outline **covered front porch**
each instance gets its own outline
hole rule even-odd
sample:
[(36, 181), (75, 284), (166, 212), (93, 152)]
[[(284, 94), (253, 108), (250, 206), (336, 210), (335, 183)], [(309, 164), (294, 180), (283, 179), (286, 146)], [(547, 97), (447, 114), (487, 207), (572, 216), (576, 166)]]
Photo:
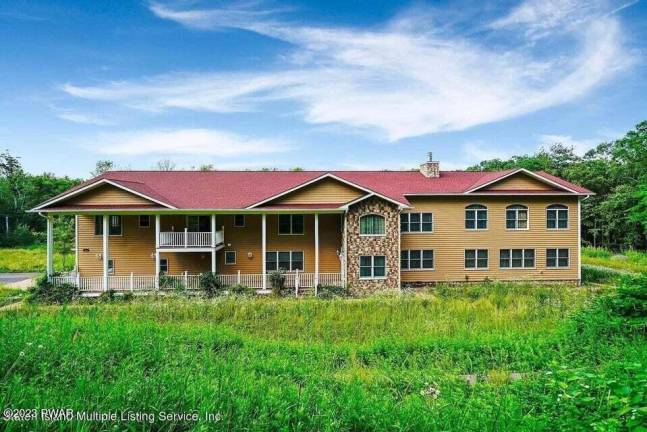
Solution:
[[(275, 212), (262, 213), (257, 211), (249, 214), (143, 214), (121, 213), (119, 222), (114, 218), (115, 214), (76, 214), (76, 263), (74, 271), (66, 274), (55, 274), (52, 263), (53, 249), (53, 216), (47, 215), (47, 273), (52, 284), (69, 283), (76, 285), (83, 295), (97, 295), (105, 291), (145, 293), (181, 290), (198, 292), (200, 288), (200, 273), (215, 272), (224, 286), (244, 285), (264, 293), (271, 287), (269, 273), (278, 267), (286, 270), (286, 286), (295, 290), (315, 289), (320, 285), (345, 285), (342, 260), (343, 214), (301, 213), (301, 222), (294, 222), (294, 227), (303, 226), (301, 233), (282, 234), (280, 225), (285, 218)], [(284, 250), (289, 251), (294, 261), (283, 263)], [(297, 263), (297, 249), (302, 261)], [(333, 254), (336, 265), (330, 265)], [(323, 253), (323, 265), (320, 259)]]

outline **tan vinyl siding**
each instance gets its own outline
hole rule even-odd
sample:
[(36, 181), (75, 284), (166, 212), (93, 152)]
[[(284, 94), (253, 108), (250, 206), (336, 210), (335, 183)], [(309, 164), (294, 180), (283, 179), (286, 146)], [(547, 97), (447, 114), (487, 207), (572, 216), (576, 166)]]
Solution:
[(149, 205), (153, 203), (151, 201), (131, 193), (110, 185), (103, 185), (71, 198), (65, 201), (65, 205), (99, 205), (103, 204), (116, 205), (133, 205), (140, 204)]
[(326, 178), (303, 188), (288, 194), (273, 201), (266, 205), (277, 204), (304, 204), (327, 203), (332, 203), (341, 204), (349, 202), (366, 194), (365, 192), (346, 184), (330, 178)]
[[(115, 265), (115, 275), (122, 276), (128, 275), (132, 272), (136, 275), (155, 275), (155, 239), (154, 216), (149, 228), (140, 228), (138, 216), (122, 216), (122, 236), (109, 236), (109, 254)], [(79, 220), (79, 269), (82, 276), (99, 276), (103, 274), (102, 261), (99, 257), (103, 250), (102, 235), (94, 236), (94, 216), (80, 215)], [(163, 252), (159, 256), (168, 259), (169, 269), (169, 274), (179, 274), (185, 271), (194, 274), (210, 270), (211, 262), (210, 253), (186, 252), (177, 253)], [(161, 226), (170, 228), (173, 223), (177, 232), (184, 229), (185, 215), (161, 216)]]
[[(261, 235), (261, 215), (245, 215), (245, 227), (233, 227), (234, 215), (217, 215), (217, 225), (220, 229), (224, 224), (224, 235), (225, 247), (217, 253), (217, 264), (219, 273), (230, 274), (236, 273), (239, 269), (244, 274), (258, 274), (262, 272)], [(232, 250), (236, 251), (236, 265), (224, 265), (224, 250)]]
[[(132, 272), (141, 275), (154, 275), (155, 271), (154, 251), (155, 247), (154, 235), (155, 231), (153, 223), (150, 228), (139, 228), (138, 216), (122, 216), (122, 236), (109, 236), (109, 255), (115, 262), (115, 275), (128, 275)], [(94, 235), (94, 216), (80, 215), (79, 220), (79, 269), (82, 276), (91, 276), (102, 275), (102, 261), (99, 257), (103, 250), (102, 235)]]
[(555, 190), (555, 188), (545, 183), (530, 177), (527, 174), (519, 173), (495, 183), (482, 190), (537, 190), (544, 191)]
[[(447, 197), (443, 198), (423, 197), (411, 197), (412, 211), (432, 212), (434, 216), (434, 232), (430, 234), (426, 233), (403, 233), (401, 237), (401, 250), (422, 249), (434, 249), (434, 271), (411, 271), (403, 270), (401, 274), (402, 282), (447, 281), (469, 281), (482, 280), (486, 278), (504, 280), (576, 280), (578, 276), (578, 214), (576, 197)], [(499, 269), (499, 250), (506, 248), (528, 248), (535, 249), (535, 269)], [(465, 207), (470, 204), (485, 204), (488, 208), (488, 229), (483, 231), (470, 231), (464, 229)], [(529, 207), (529, 229), (516, 231), (505, 229), (505, 207), (512, 204), (523, 204)], [(546, 225), (546, 206), (556, 203), (567, 205), (569, 209), (569, 228), (565, 230), (547, 230)], [(464, 270), (464, 253), (465, 249), (489, 249), (488, 270)], [(546, 269), (546, 248), (570, 248), (570, 267), (566, 269)]]

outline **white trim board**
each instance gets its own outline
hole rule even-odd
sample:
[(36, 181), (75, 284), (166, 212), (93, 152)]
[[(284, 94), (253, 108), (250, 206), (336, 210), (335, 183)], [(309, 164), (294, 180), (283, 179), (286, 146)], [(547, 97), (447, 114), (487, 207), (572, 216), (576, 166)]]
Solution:
[(486, 183), (470, 189), (464, 192), (468, 194), (481, 189), (498, 182), (503, 180), (516, 174), (521, 173), (525, 174), (539, 181), (569, 192), (577, 194), (578, 192), (535, 173), (524, 168), (520, 168), (509, 173), (499, 177)]
[(68, 193), (62, 195), (57, 198), (48, 201), (28, 211), (31, 212), (35, 212), (62, 200), (68, 199), (98, 187), (105, 184), (108, 184), (135, 195), (170, 209), (177, 209), (173, 206), (126, 187), (109, 179), (102, 179), (93, 183), (92, 183)]

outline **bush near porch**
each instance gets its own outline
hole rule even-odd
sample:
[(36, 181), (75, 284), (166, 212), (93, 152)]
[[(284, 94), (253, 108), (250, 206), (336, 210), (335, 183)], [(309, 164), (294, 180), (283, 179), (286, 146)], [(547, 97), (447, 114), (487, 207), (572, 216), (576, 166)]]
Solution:
[[(0, 339), (0, 405), (7, 407), (63, 407), (102, 412), (114, 410), (219, 413), (222, 420), (215, 424), (176, 421), (151, 428), (169, 430), (310, 430), (333, 431), (370, 430), (636, 430), (645, 417), (647, 348), (644, 330), (625, 323), (640, 318), (623, 314), (627, 306), (644, 300), (640, 283), (626, 287), (630, 300), (614, 294), (611, 300), (597, 300), (608, 293), (602, 289), (584, 289), (571, 286), (495, 283), (457, 287), (441, 286), (414, 294), (354, 299), (235, 298), (222, 296), (213, 300), (167, 299), (141, 299), (130, 302), (74, 304), (63, 307), (29, 307), (0, 314), (0, 334), (13, 336)], [(64, 429), (87, 429), (87, 423), (72, 424)], [(58, 427), (41, 423), (36, 429)]]

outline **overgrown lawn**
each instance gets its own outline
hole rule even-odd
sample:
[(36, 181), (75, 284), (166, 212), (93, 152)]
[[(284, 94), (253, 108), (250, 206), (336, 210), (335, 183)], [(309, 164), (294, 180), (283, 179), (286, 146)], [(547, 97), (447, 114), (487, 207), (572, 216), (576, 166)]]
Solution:
[[(189, 411), (220, 413), (222, 420), (217, 424), (181, 422), (146, 427), (157, 430), (323, 430), (328, 431), (409, 430), (587, 430), (615, 413), (608, 403), (610, 384), (594, 385), (585, 396), (593, 399), (589, 410), (562, 399), (580, 373), (612, 378), (621, 384), (636, 377), (631, 365), (647, 363), (647, 352), (642, 335), (603, 333), (580, 315), (598, 294), (591, 289), (568, 286), (491, 284), (460, 287), (442, 287), (413, 295), (324, 301), (319, 299), (225, 298), (213, 300), (169, 299), (143, 299), (129, 303), (77, 304), (66, 307), (30, 307), (0, 314), (0, 404), (5, 407), (70, 407), (78, 410)], [(34, 423), (32, 429), (59, 429), (60, 424)], [(478, 374), (476, 386), (466, 385), (464, 374)], [(88, 424), (70, 423), (64, 429), (88, 429)], [(511, 382), (509, 372), (523, 373), (524, 380)]]
[(582, 263), (585, 264), (598, 266), (633, 272), (640, 273), (647, 273), (647, 252), (641, 251), (630, 250), (623, 253), (615, 253), (607, 249), (601, 248), (586, 247), (582, 249)]
[[(46, 265), (46, 247), (39, 245), (35, 246), (22, 248), (0, 248), (0, 272), (44, 272)], [(59, 253), (54, 253), (54, 267), (56, 271), (68, 271), (73, 269), (74, 265), (74, 255), (70, 254), (67, 256), (64, 264), (63, 256)]]

